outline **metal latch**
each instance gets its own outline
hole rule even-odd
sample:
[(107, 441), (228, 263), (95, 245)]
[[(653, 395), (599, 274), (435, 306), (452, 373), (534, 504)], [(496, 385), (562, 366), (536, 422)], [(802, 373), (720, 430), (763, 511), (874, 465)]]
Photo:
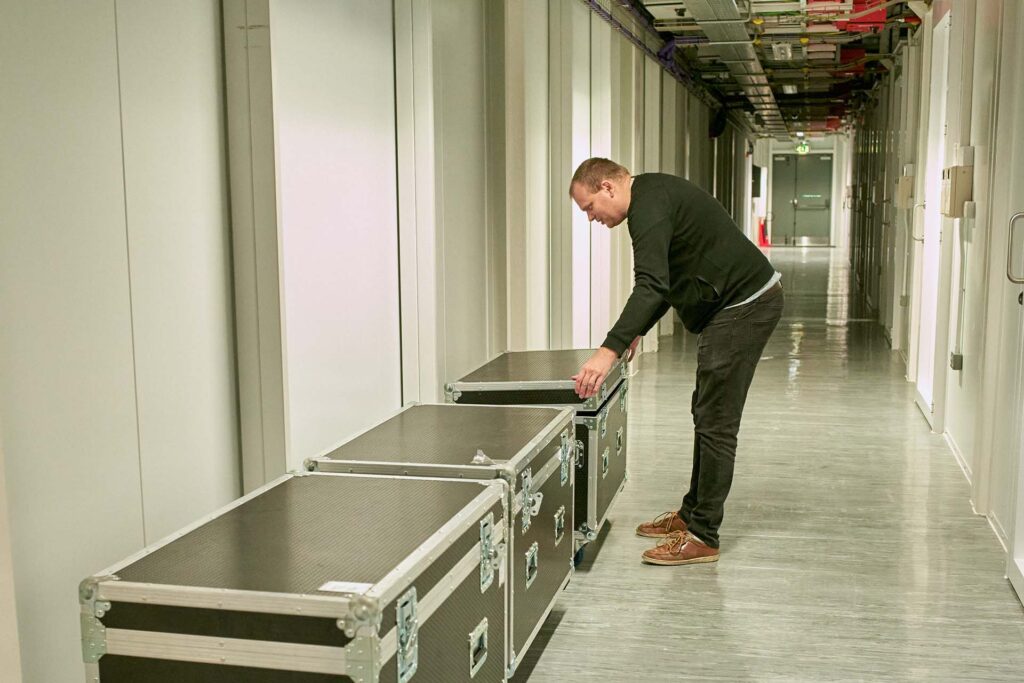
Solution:
[(532, 468), (528, 468), (520, 474), (521, 480), (521, 502), (522, 532), (525, 533), (529, 530), (531, 522), (531, 517), (532, 499), (531, 495), (532, 481)]
[(600, 437), (603, 438), (606, 436), (607, 432), (608, 410), (607, 408), (599, 414), (598, 421), (600, 429)]
[(626, 404), (627, 400), (628, 386), (624, 385), (621, 390), (620, 393), (619, 403), (620, 411), (624, 413), (626, 412)]
[(492, 539), (493, 535), (493, 513), (488, 513), (486, 517), (480, 521), (480, 589), (483, 593), (489, 588), (493, 581), (498, 558), (498, 550), (494, 547)]
[(554, 515), (555, 545), (557, 546), (563, 538), (565, 529), (565, 521), (566, 509), (563, 504)]
[(570, 468), (570, 463), (572, 448), (568, 431), (562, 433), (561, 438), (560, 455), (560, 485), (564, 486), (569, 482)]
[(526, 579), (526, 588), (530, 587), (536, 578), (538, 571), (538, 559), (539, 545), (535, 541), (525, 555), (526, 571), (525, 575)]
[(624, 427), (620, 427), (616, 433), (616, 456), (620, 455), (622, 451), (624, 443)]
[(488, 652), (488, 621), (485, 617), (469, 635), (469, 666), (470, 678), (475, 677), (476, 673), (481, 669), (486, 661)]
[(578, 439), (575, 441), (576, 447), (576, 467), (579, 469), (583, 469), (584, 465), (584, 442)]
[(603, 452), (601, 457), (602, 467), (602, 478), (605, 478), (607, 475), (609, 470), (610, 452), (610, 448), (606, 447)]
[(418, 664), (418, 630), (417, 607), (417, 595), (415, 587), (411, 587), (399, 600), (397, 608), (398, 653), (398, 677), (399, 683), (407, 683), (416, 672)]

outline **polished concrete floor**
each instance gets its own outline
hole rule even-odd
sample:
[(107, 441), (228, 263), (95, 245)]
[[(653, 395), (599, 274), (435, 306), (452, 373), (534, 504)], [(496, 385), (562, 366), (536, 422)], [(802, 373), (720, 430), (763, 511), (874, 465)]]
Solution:
[(900, 360), (856, 301), (846, 257), (835, 249), (775, 249), (769, 256), (783, 275), (788, 307), (755, 376), (741, 430), (735, 482), (726, 509), (720, 563), (683, 567), (642, 566), (639, 556), (651, 543), (632, 534), (635, 523), (678, 506), (689, 478), (692, 429), (689, 408), (695, 364), (695, 338), (683, 333), (662, 339), (661, 352), (642, 356), (631, 388), (629, 447), (631, 477), (600, 539), (595, 543), (520, 667), (515, 681), (613, 681), (1024, 680), (1024, 609), (1004, 576), (1005, 553), (984, 519), (971, 513), (968, 484), (941, 437), (931, 434), (916, 406)]

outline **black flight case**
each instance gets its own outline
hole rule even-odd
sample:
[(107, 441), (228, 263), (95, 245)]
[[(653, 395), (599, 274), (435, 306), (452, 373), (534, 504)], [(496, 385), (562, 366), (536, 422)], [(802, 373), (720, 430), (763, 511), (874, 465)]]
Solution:
[(461, 379), (446, 386), (447, 402), (459, 404), (517, 404), (548, 405), (573, 409), (575, 415), (577, 448), (583, 455), (577, 461), (575, 512), (575, 537), (577, 549), (596, 538), (627, 478), (627, 415), (628, 363), (622, 358), (617, 359), (595, 397), (583, 401), (575, 394), (572, 378), (595, 351), (585, 350), (506, 352)]
[(572, 574), (574, 546), (572, 539), (576, 448), (571, 411), (540, 407), (413, 404), (353, 439), (306, 463), (309, 469), (319, 471), (442, 477), (506, 481), (509, 487), (508, 543), (502, 565), (508, 573), (510, 596), (506, 674), (511, 677)]
[(83, 654), (88, 681), (106, 683), (224, 683), (503, 682), (507, 596), (494, 558), (506, 531), (507, 485), (501, 481), (468, 481), (303, 473), (286, 475), (81, 583), (80, 592)]

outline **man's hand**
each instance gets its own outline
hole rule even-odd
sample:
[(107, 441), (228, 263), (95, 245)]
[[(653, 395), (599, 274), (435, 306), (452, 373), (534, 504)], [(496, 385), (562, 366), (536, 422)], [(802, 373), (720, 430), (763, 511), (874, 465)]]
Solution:
[(595, 395), (606, 377), (617, 357), (615, 352), (605, 347), (601, 347), (594, 354), (581, 368), (579, 373), (571, 378), (575, 381), (575, 391), (581, 399), (586, 399)]
[(642, 338), (641, 336), (637, 336), (633, 341), (628, 348), (627, 353), (627, 362), (632, 361), (636, 354), (636, 350)]

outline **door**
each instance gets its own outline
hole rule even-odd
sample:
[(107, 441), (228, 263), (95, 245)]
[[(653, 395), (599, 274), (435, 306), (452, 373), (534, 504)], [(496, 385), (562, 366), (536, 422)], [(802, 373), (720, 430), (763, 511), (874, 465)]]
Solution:
[(771, 235), (773, 245), (826, 246), (831, 243), (831, 202), (833, 153), (798, 156), (791, 154), (773, 154), (772, 183)]
[(795, 218), (794, 233), (794, 243), (800, 246), (818, 245), (816, 246), (830, 245), (832, 174), (832, 154), (796, 156), (796, 195), (794, 199)]
[(787, 245), (792, 243), (795, 214), (794, 200), (796, 192), (796, 156), (789, 154), (784, 155), (773, 155), (773, 160), (771, 181), (772, 189), (772, 202), (769, 217), (769, 226), (772, 244), (779, 245)]

